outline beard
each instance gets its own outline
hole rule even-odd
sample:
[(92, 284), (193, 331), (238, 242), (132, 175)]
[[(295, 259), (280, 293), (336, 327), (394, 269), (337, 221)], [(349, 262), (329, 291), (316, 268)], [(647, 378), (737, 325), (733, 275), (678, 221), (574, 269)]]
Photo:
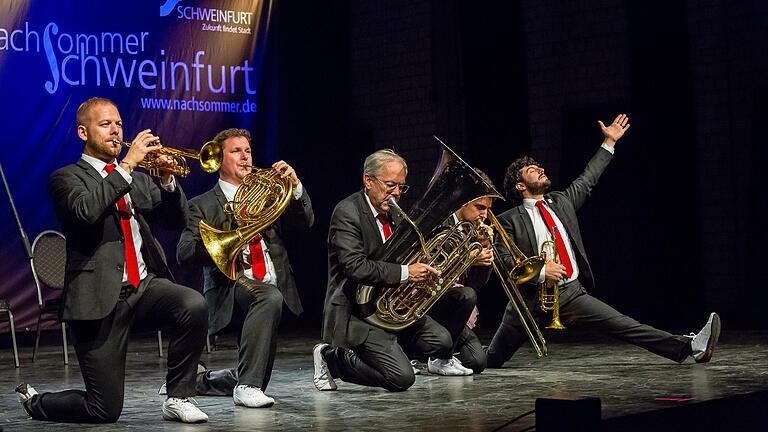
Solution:
[(525, 183), (526, 188), (528, 192), (532, 195), (542, 195), (547, 192), (547, 191), (551, 185), (551, 182), (548, 177), (543, 180), (532, 183)]

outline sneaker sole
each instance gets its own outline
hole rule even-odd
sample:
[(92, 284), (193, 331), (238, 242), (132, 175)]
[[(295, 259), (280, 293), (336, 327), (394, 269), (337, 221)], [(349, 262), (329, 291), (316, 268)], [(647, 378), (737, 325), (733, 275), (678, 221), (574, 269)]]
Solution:
[(713, 313), (711, 328), (711, 334), (704, 352), (700, 359), (696, 360), (697, 363), (706, 363), (710, 361), (713, 355), (714, 350), (719, 339), (721, 326), (719, 315)]
[(712, 334), (708, 342), (705, 355), (707, 362), (711, 359), (716, 345), (719, 339), (720, 334), (721, 326), (719, 315), (714, 314), (712, 322)]
[(247, 405), (245, 404), (240, 401), (234, 401), (234, 405), (236, 406), (240, 406), (248, 408), (267, 408), (272, 407), (275, 403), (274, 401), (265, 403), (260, 405)]
[(173, 421), (181, 423), (193, 424), (204, 423), (208, 421), (207, 419), (203, 419), (196, 421), (192, 421), (186, 422), (176, 417), (166, 416), (168, 415), (163, 414), (163, 419), (166, 421)]

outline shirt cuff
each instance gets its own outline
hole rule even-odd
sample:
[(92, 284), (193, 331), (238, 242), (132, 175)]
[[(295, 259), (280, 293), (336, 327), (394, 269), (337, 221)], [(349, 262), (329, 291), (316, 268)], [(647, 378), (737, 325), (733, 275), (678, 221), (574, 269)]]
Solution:
[(115, 166), (115, 171), (119, 172), (124, 179), (130, 184), (132, 183), (132, 178), (130, 174), (123, 168), (118, 164), (116, 165)]
[(612, 154), (614, 154), (615, 148), (605, 143), (602, 143), (601, 146), (604, 149), (608, 151)]
[(406, 265), (401, 265), (401, 272), (400, 283), (404, 283), (407, 282), (408, 278), (408, 266)]
[(303, 193), (303, 186), (301, 182), (299, 182), (299, 183), (293, 190), (293, 199), (298, 201), (301, 197)]
[(538, 283), (540, 284), (545, 282), (546, 270), (546, 266), (547, 265), (543, 266), (538, 277)]
[(176, 184), (175, 177), (173, 174), (170, 178), (170, 182), (166, 185), (162, 184), (162, 182), (160, 182), (161, 184), (160, 185), (165, 191), (170, 192), (175, 192), (176, 188)]

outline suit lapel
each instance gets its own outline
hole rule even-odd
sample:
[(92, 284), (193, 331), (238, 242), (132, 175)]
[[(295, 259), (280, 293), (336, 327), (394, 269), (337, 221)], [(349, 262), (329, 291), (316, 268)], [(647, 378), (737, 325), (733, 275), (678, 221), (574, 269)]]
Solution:
[(525, 227), (524, 232), (527, 233), (527, 238), (532, 254), (539, 254), (538, 247), (535, 235), (535, 231), (530, 217), (528, 213), (523, 205), (519, 205), (517, 208), (517, 212), (516, 216), (519, 220), (518, 223)]
[(89, 176), (98, 182), (104, 181), (100, 174), (96, 169), (83, 159), (79, 159), (76, 164), (78, 166), (84, 170)]
[(228, 201), (223, 191), (217, 181), (216, 187), (215, 185), (214, 189), (214, 193), (220, 210), (224, 216), (225, 222), (228, 225), (223, 227), (224, 230), (234, 229), (237, 225), (233, 216), (224, 212), (224, 206)]
[(378, 249), (383, 243), (376, 220), (375, 220), (369, 205), (364, 195), (365, 191), (360, 191), (358, 196), (357, 203), (360, 215), (361, 215), (361, 222), (363, 231), (363, 235), (369, 239), (373, 239), (375, 246), (372, 250)]

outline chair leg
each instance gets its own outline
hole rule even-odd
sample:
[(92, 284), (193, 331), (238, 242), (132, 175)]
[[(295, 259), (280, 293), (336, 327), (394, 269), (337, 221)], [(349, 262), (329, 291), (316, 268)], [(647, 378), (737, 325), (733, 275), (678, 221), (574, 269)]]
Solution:
[(42, 311), (38, 316), (38, 318), (36, 328), (36, 335), (35, 344), (33, 350), (32, 362), (35, 362), (36, 356), (39, 346), (39, 341), (41, 332), (40, 323), (41, 323)]
[(66, 324), (67, 323), (63, 322), (61, 324), (62, 336), (63, 350), (64, 364), (68, 366), (68, 345), (66, 328)]
[(210, 341), (210, 335), (206, 335), (206, 351), (207, 353), (211, 353), (212, 349)]
[(159, 329), (157, 333), (158, 345), (158, 355), (161, 359), (163, 356), (163, 347), (162, 334), (160, 330)]
[(15, 326), (14, 319), (13, 315), (9, 309), (8, 312), (13, 348), (14, 356), (14, 364), (16, 368), (20, 367), (16, 337), (15, 332)]

